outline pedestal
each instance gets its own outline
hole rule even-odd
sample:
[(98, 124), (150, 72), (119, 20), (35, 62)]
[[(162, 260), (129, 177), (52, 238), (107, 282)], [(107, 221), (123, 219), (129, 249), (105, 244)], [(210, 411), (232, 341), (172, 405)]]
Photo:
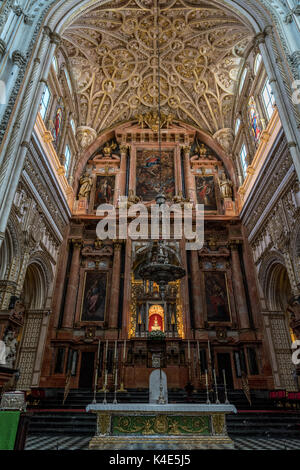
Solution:
[(126, 404), (108, 405), (92, 404), (87, 406), (86, 411), (97, 413), (97, 429), (96, 434), (89, 443), (89, 449), (98, 450), (171, 450), (214, 449), (234, 449), (234, 443), (227, 434), (226, 423), (226, 414), (238, 411), (233, 405), (222, 404), (218, 405), (180, 404), (169, 405), (147, 404)]

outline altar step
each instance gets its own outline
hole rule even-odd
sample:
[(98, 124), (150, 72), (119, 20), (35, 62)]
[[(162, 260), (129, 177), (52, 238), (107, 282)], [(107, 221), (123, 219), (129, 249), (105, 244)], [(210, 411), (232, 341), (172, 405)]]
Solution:
[[(253, 437), (270, 438), (268, 437), (289, 438), (300, 439), (300, 413), (295, 411), (285, 412), (261, 412), (241, 412), (236, 415), (227, 415), (227, 425), (228, 433), (232, 438)], [(62, 411), (50, 411), (46, 412), (40, 411), (32, 413), (28, 434), (31, 435), (65, 435), (94, 436), (96, 428), (96, 417), (93, 413)]]
[[(84, 410), (87, 405), (92, 402), (94, 397), (91, 390), (83, 389), (71, 389), (64, 404), (63, 401), (64, 391), (61, 389), (46, 389), (44, 398), (35, 402), (39, 409), (57, 409)], [(270, 392), (262, 390), (251, 391), (251, 406), (242, 390), (229, 390), (228, 395), (229, 401), (239, 409), (244, 410), (252, 409), (259, 410), (267, 410), (276, 409), (277, 403), (268, 398)], [(183, 390), (176, 390), (172, 389), (168, 391), (168, 397), (169, 403), (205, 403), (207, 399), (206, 392), (201, 390), (194, 392), (189, 395)], [(124, 393), (117, 393), (117, 399), (119, 403), (149, 403), (149, 393), (148, 389), (129, 389)], [(109, 403), (113, 403), (114, 395), (113, 391), (106, 394), (106, 398)], [(99, 403), (103, 402), (104, 393), (96, 393), (96, 401)], [(225, 400), (224, 392), (220, 386), (219, 393), (219, 399), (223, 404)], [(214, 393), (210, 393), (210, 399), (213, 403), (216, 397)]]

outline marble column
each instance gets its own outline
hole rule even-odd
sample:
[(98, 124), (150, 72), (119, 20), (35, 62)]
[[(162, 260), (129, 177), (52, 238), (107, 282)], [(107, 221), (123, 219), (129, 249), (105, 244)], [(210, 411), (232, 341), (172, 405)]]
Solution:
[(64, 315), (62, 325), (63, 328), (73, 328), (74, 316), (76, 304), (75, 303), (77, 296), (78, 284), (79, 274), (80, 260), (80, 256), (82, 241), (80, 240), (72, 239), (73, 247), (73, 252), (71, 265), (68, 284), (66, 296), (65, 303)]
[(120, 146), (121, 156), (120, 169), (119, 186), (118, 188), (120, 197), (125, 195), (126, 179), (126, 165), (127, 149), (127, 145), (122, 145)]
[(109, 328), (114, 328), (115, 330), (118, 326), (118, 320), (119, 298), (120, 288), (121, 254), (121, 250), (122, 244), (119, 242), (114, 242), (114, 253), (112, 273), (111, 295), (110, 300), (110, 312), (109, 316), (108, 323)]
[(191, 174), (190, 161), (190, 152), (191, 148), (190, 146), (186, 146), (183, 148), (184, 152), (184, 167), (185, 179), (186, 193), (186, 197), (192, 199), (190, 200), (196, 203), (196, 197), (194, 183), (194, 177), (192, 173)]
[(236, 243), (231, 243), (231, 255), (232, 265), (233, 283), (235, 296), (235, 300), (240, 326), (243, 329), (249, 329), (249, 320), (247, 304), (242, 275), (239, 256), (238, 247)]
[(201, 289), (201, 283), (199, 265), (198, 256), (198, 252), (193, 249), (190, 253), (191, 277), (192, 288), (194, 311), (194, 325), (195, 329), (204, 328), (204, 322), (203, 305)]

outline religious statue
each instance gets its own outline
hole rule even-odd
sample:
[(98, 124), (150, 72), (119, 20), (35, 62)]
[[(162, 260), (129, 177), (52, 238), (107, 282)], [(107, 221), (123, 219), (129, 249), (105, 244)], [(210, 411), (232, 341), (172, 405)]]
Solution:
[(213, 160), (214, 158), (213, 156), (208, 153), (209, 152), (207, 146), (206, 148), (205, 144), (201, 143), (199, 146), (198, 143), (195, 150), (199, 155), (199, 159), (202, 160)]
[(155, 316), (153, 326), (152, 324), (151, 331), (156, 331), (161, 330), (161, 328), (159, 324), (158, 325), (158, 321), (157, 316)]
[(129, 192), (127, 202), (127, 206), (128, 208), (135, 204), (137, 204), (141, 201), (140, 197), (136, 196), (133, 190), (134, 189), (129, 189)]
[(92, 179), (87, 172), (80, 178), (80, 189), (78, 195), (79, 199), (84, 199), (88, 197), (92, 187)]
[(165, 126), (168, 128), (173, 122), (174, 118), (174, 114), (171, 113), (167, 115), (163, 113), (160, 113), (160, 114), (156, 111), (152, 111), (150, 112), (149, 112), (144, 115), (141, 114), (137, 115), (136, 119), (138, 120), (138, 125), (142, 128), (144, 128), (145, 123), (153, 132), (158, 132), (159, 126), (161, 127), (161, 128)]
[(223, 199), (226, 198), (232, 198), (232, 182), (227, 178), (226, 177), (224, 170), (221, 174), (219, 181), (219, 184), (221, 196)]
[(4, 342), (5, 341), (0, 340), (0, 365), (6, 365), (6, 346)]
[(113, 141), (110, 143), (108, 142), (104, 145), (103, 150), (105, 157), (109, 157), (112, 153), (113, 150), (116, 149), (117, 145)]
[(9, 329), (5, 335), (3, 339), (5, 344), (6, 350), (6, 366), (13, 369), (16, 358), (17, 350), (17, 341), (15, 337), (15, 333), (14, 331)]

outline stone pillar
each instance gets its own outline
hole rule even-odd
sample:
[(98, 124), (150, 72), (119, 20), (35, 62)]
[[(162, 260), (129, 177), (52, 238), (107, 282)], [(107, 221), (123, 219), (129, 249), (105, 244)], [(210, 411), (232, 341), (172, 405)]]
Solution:
[(242, 275), (239, 256), (237, 243), (231, 243), (231, 251), (233, 282), (235, 296), (235, 300), (240, 326), (243, 329), (249, 329), (249, 320), (247, 304)]
[(122, 244), (119, 242), (114, 242), (114, 253), (112, 273), (111, 295), (110, 302), (110, 311), (109, 315), (108, 324), (109, 328), (114, 328), (115, 330), (118, 326), (118, 310), (119, 304), (120, 282), (121, 260), (121, 250)]
[(80, 260), (80, 253), (82, 244), (81, 240), (72, 239), (73, 247), (73, 252), (71, 265), (68, 284), (66, 296), (65, 303), (64, 315), (62, 325), (63, 328), (72, 328), (73, 326), (75, 307), (75, 303), (77, 295), (78, 285), (79, 272)]
[(196, 329), (204, 328), (203, 307), (201, 288), (201, 283), (199, 266), (198, 255), (198, 251), (193, 250), (189, 253), (191, 254), (190, 258), (191, 262), (192, 290), (193, 297), (194, 313), (194, 325)]

